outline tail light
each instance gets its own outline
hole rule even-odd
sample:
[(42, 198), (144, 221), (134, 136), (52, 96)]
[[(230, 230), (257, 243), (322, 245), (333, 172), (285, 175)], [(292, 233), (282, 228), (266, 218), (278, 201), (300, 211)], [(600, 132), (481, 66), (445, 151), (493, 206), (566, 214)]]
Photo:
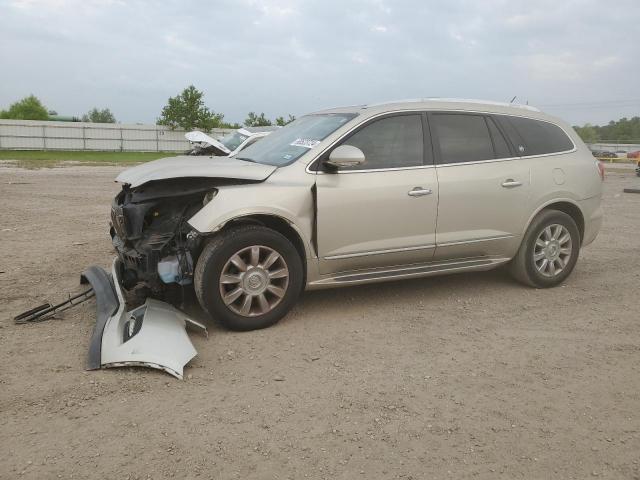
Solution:
[(598, 169), (599, 174), (602, 181), (604, 181), (605, 177), (605, 167), (603, 162), (597, 160), (596, 162), (595, 162)]

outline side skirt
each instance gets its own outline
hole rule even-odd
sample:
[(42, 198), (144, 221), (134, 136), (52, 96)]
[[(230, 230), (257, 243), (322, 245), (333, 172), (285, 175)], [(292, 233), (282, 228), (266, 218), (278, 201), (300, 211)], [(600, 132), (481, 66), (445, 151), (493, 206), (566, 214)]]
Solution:
[(308, 283), (306, 288), (309, 290), (371, 283), (424, 277), (467, 271), (478, 271), (489, 270), (508, 262), (511, 258), (495, 257), (475, 258), (460, 259), (422, 264), (417, 264), (402, 266), (388, 267), (380, 269), (358, 271), (341, 273), (325, 277)]

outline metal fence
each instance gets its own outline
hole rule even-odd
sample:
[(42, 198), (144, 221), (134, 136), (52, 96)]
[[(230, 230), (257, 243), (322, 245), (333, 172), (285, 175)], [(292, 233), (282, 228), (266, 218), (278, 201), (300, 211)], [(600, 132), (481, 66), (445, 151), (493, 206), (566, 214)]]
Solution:
[(606, 151), (622, 153), (628, 153), (640, 150), (640, 144), (636, 143), (632, 144), (631, 143), (609, 142), (602, 142), (587, 144), (591, 150)]
[[(0, 124), (0, 149), (7, 150), (63, 150), (108, 151), (184, 151), (189, 149), (189, 143), (184, 137), (184, 130), (171, 130), (167, 127), (156, 125), (128, 124), (111, 124), (76, 122), (9, 120), (1, 119)], [(215, 129), (209, 134), (215, 138), (232, 131), (228, 129)]]

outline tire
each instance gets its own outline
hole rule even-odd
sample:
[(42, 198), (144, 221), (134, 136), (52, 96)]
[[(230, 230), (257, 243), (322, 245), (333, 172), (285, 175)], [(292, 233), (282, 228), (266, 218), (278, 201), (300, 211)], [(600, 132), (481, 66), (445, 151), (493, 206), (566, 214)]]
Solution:
[[(212, 318), (230, 330), (247, 331), (269, 327), (284, 317), (295, 304), (304, 285), (302, 260), (296, 249), (288, 239), (276, 231), (262, 226), (252, 225), (242, 225), (222, 232), (206, 244), (197, 262), (194, 277), (195, 292), (202, 307)], [(257, 261), (253, 259), (257, 248)], [(245, 308), (248, 301), (249, 309)]]
[[(579, 256), (581, 238), (578, 228), (572, 217), (565, 213), (560, 211), (549, 209), (541, 212), (536, 216), (525, 233), (523, 240), (516, 255), (509, 264), (510, 273), (516, 280), (526, 285), (537, 288), (547, 288), (554, 287), (566, 280), (573, 270)], [(554, 235), (559, 231), (558, 238), (554, 239)], [(565, 235), (569, 235), (569, 239), (565, 241)], [(571, 250), (567, 254), (567, 249)]]

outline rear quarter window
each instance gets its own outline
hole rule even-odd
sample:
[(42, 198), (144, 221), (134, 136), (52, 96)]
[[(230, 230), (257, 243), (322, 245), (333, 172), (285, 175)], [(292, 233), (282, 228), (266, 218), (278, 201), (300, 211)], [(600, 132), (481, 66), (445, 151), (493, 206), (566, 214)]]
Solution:
[(523, 156), (550, 154), (569, 151), (574, 148), (574, 144), (563, 130), (558, 126), (548, 122), (521, 117), (501, 116), (497, 117), (519, 154)]

